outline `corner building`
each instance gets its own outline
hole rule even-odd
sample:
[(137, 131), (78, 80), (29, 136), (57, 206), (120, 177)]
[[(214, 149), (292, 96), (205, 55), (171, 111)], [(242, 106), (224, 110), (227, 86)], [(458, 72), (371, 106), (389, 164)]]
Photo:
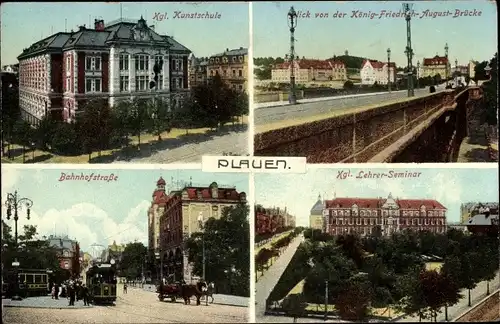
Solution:
[(381, 230), (382, 235), (389, 235), (395, 232), (407, 229), (418, 231), (427, 230), (436, 233), (445, 233), (447, 228), (446, 219), (446, 213), (447, 209), (442, 204), (435, 200), (409, 199), (394, 199), (390, 193), (388, 198), (336, 198), (332, 200), (326, 200), (324, 213), (325, 217), (325, 231), (331, 235), (358, 234), (363, 236), (374, 234), (376, 228)]
[[(188, 58), (190, 50), (169, 36), (156, 33), (153, 26), (148, 26), (142, 16), (138, 21), (122, 19), (106, 23), (102, 20), (95, 20), (95, 25), (93, 29), (82, 26), (75, 32), (59, 32), (35, 43), (27, 48), (18, 56), (19, 64), (19, 96), (22, 118), (35, 125), (47, 114), (58, 120), (71, 121), (80, 112), (79, 105), (84, 101), (96, 98), (107, 98), (111, 107), (119, 100), (135, 97), (148, 98), (156, 96), (170, 99), (173, 107), (179, 104), (187, 93), (188, 87)], [(154, 79), (153, 67), (161, 58), (164, 63), (159, 75), (158, 87), (154, 90), (149, 90), (149, 82)]]
[(192, 267), (188, 261), (188, 254), (185, 248), (185, 242), (193, 233), (202, 231), (198, 219), (200, 215), (204, 222), (211, 218), (219, 219), (226, 207), (234, 206), (246, 203), (246, 193), (237, 191), (235, 187), (219, 187), (217, 183), (213, 182), (208, 186), (195, 186), (190, 183), (180, 190), (174, 190), (169, 193), (166, 192), (166, 181), (160, 177), (157, 183), (157, 187), (153, 194), (153, 202), (149, 212), (149, 237), (150, 249), (159, 254), (160, 260), (156, 266), (159, 274), (163, 265), (163, 277), (173, 275), (176, 281), (182, 278), (187, 282), (193, 281)]

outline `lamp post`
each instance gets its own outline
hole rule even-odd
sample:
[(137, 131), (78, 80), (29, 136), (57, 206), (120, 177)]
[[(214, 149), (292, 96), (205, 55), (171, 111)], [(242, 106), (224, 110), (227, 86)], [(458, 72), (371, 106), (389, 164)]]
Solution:
[[(15, 240), (15, 249), (18, 250), (18, 224), (19, 216), (18, 212), (22, 207), (26, 208), (27, 214), (27, 219), (30, 220), (30, 209), (33, 204), (32, 200), (25, 198), (19, 198), (17, 191), (15, 191), (14, 194), (10, 193), (7, 194), (7, 200), (5, 204), (7, 208), (7, 220), (11, 220), (12, 212), (14, 212), (14, 216)], [(19, 295), (19, 282), (18, 269), (20, 265), (16, 257), (12, 265), (12, 266), (16, 268), (16, 274), (15, 293), (11, 300), (23, 300)]]
[(390, 63), (390, 59), (391, 51), (389, 47), (387, 50), (387, 58), (388, 74), (388, 78), (387, 82), (388, 86), (388, 91), (391, 92), (391, 81), (390, 74), (391, 76)]
[(446, 86), (448, 86), (448, 80), (449, 76), (448, 65), (449, 67), (448, 60), (448, 52), (449, 48), (447, 42), (445, 45), (445, 59), (446, 57), (445, 64), (445, 70)]
[[(206, 264), (205, 243), (205, 222), (202, 211), (200, 212), (198, 216), (198, 221), (200, 228), (202, 231), (202, 263), (203, 261), (202, 268), (202, 275), (203, 281), (206, 285), (207, 284), (206, 279)], [(208, 295), (205, 295), (206, 306), (207, 305), (208, 307)]]
[(408, 97), (414, 97), (413, 80), (413, 70), (412, 63), (413, 51), (411, 45), (411, 20), (412, 8), (413, 4), (409, 3), (403, 3), (403, 9), (405, 13), (406, 26), (407, 32), (407, 45), (405, 51), (407, 58), (407, 77)]
[(31, 143), (32, 149), (32, 163), (35, 163), (35, 155), (36, 143), (34, 142)]
[(420, 61), (417, 61), (417, 71), (416, 69), (417, 77), (417, 89), (421, 88), (419, 86), (420, 70)]
[(324, 321), (327, 321), (328, 317), (328, 285), (329, 281), (327, 280), (325, 280), (325, 308), (324, 317)]
[(293, 6), (292, 6), (289, 11), (287, 15), (287, 20), (290, 32), (290, 83), (289, 104), (296, 104), (297, 102), (295, 84), (294, 66), (295, 50), (295, 40), (294, 35), (295, 29), (297, 25), (297, 14)]
[(489, 62), (484, 69), (485, 73), (486, 76), (490, 78), (491, 78), (491, 74), (490, 74), (492, 69), (489, 64)]

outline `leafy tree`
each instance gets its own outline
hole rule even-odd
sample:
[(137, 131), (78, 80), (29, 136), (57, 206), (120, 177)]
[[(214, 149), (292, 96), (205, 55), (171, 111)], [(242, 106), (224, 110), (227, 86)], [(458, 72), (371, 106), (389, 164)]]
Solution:
[(427, 316), (426, 308), (427, 306), (422, 288), (421, 287), (421, 282), (419, 276), (420, 272), (422, 268), (416, 267), (404, 275), (400, 276), (398, 281), (399, 287), (403, 293), (404, 297), (397, 301), (395, 308), (405, 314), (411, 314), (418, 313), (420, 321)]
[(112, 124), (113, 132), (112, 137), (116, 142), (121, 143), (124, 138), (125, 144), (127, 147), (129, 143), (129, 136), (132, 132), (131, 119), (132, 119), (131, 104), (131, 100), (121, 100), (113, 107), (112, 116)]
[(130, 121), (129, 125), (133, 135), (138, 136), (138, 148), (140, 148), (140, 138), (141, 134), (145, 129), (148, 124), (151, 117), (148, 113), (148, 107), (146, 99), (135, 97), (130, 101), (130, 117), (129, 121)]
[(353, 235), (346, 235), (344, 236), (339, 236), (336, 241), (337, 245), (341, 246), (343, 253), (349, 258), (354, 261), (359, 269), (362, 265), (365, 253), (363, 249), (360, 241), (358, 237)]
[(364, 321), (369, 315), (369, 309), (372, 291), (371, 288), (371, 284), (361, 275), (356, 275), (349, 280), (347, 285), (342, 289), (340, 293), (334, 301), (335, 307), (340, 317), (345, 320), (356, 321)]
[(80, 137), (79, 136), (75, 124), (71, 123), (62, 122), (58, 122), (54, 129), (53, 136), (51, 144), (52, 149), (56, 152), (62, 154), (69, 154), (80, 153), (81, 147)]
[(288, 316), (293, 317), (293, 322), (296, 323), (298, 318), (305, 316), (307, 312), (306, 313), (307, 304), (303, 298), (302, 294), (291, 294), (284, 299), (282, 306)]
[(147, 254), (147, 248), (140, 242), (134, 242), (126, 245), (124, 250), (122, 254), (122, 258), (119, 264), (120, 269), (122, 274), (130, 280), (134, 280), (140, 276), (145, 262), (145, 258)]
[(111, 113), (107, 99), (96, 99), (87, 101), (82, 104), (83, 113), (77, 121), (77, 125), (82, 141), (84, 151), (89, 155), (89, 163), (91, 159), (92, 152), (98, 151), (100, 156), (101, 150), (108, 146), (111, 135), (111, 125), (112, 127)]
[(23, 164), (25, 161), (26, 147), (30, 147), (32, 142), (34, 138), (34, 130), (29, 123), (21, 119), (19, 119), (14, 123), (12, 131), (15, 139), (15, 142), (23, 146)]
[(422, 271), (419, 276), (420, 284), (424, 298), (425, 303), (427, 307), (426, 309), (430, 317), (436, 321), (437, 314), (438, 314), (443, 306), (448, 306), (456, 304), (461, 299), (460, 289), (457, 283), (453, 281), (451, 276), (443, 275), (434, 270), (429, 271)]
[[(490, 81), (483, 83), (483, 93), (484, 121), (490, 125), (497, 125), (497, 102), (498, 98), (497, 87), (498, 78), (497, 63), (497, 54), (491, 59), (489, 64), (491, 68), (490, 73), (491, 77)], [(479, 73), (485, 73), (483, 67), (483, 71)], [(486, 78), (486, 76), (483, 77)]]
[(184, 128), (186, 132), (186, 135), (189, 134), (189, 129), (194, 128), (197, 126), (202, 126), (206, 117), (200, 106), (196, 100), (191, 96), (182, 101), (180, 106), (174, 111), (173, 118), (173, 123), (179, 128)]
[(38, 124), (35, 131), (35, 139), (38, 145), (42, 150), (46, 150), (51, 144), (54, 134), (55, 130), (58, 126), (57, 124), (58, 122), (49, 116), (45, 116)]
[(222, 215), (220, 219), (210, 218), (205, 224), (204, 233), (193, 233), (186, 243), (188, 250), (189, 262), (193, 262), (193, 273), (201, 277), (203, 266), (203, 238), (205, 242), (206, 281), (213, 282), (219, 287), (219, 291), (226, 290), (226, 293), (242, 296), (249, 296), (249, 287), (250, 273), (249, 274), (250, 254), (249, 221), (248, 222), (249, 208), (245, 203), (234, 207), (227, 207), (222, 210)]
[(151, 116), (149, 128), (152, 133), (158, 136), (158, 141), (161, 141), (161, 134), (166, 131), (170, 132), (171, 128), (172, 116), (170, 110), (170, 102), (161, 98), (155, 98), (148, 101), (148, 108), (149, 110), (148, 115)]

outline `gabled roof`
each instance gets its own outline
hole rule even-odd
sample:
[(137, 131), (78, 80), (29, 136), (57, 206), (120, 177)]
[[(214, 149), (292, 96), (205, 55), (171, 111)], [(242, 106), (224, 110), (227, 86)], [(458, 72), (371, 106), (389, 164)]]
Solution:
[(441, 57), (437, 55), (435, 57), (431, 58), (424, 58), (423, 63), (424, 66), (429, 65), (444, 65), (448, 63), (448, 58), (444, 56), (442, 57)]
[[(307, 59), (299, 59), (301, 60), (296, 60), (295, 63), (300, 69), (333, 69), (335, 65), (345, 66), (344, 62), (339, 61), (329, 60)], [(290, 61), (289, 63), (288, 61), (283, 63), (275, 65), (275, 69), (288, 69), (290, 65)]]
[(499, 216), (498, 214), (494, 215), (482, 214), (478, 214), (468, 220), (465, 224), (468, 226), (485, 226), (498, 225)]
[[(366, 60), (363, 60), (361, 68), (362, 68), (369, 62), (372, 67), (376, 69), (378, 69), (382, 68), (387, 65), (387, 62), (383, 62), (376, 60), (370, 60), (364, 59)], [(396, 66), (395, 62), (389, 62), (389, 65), (390, 67), (395, 69), (396, 67)]]
[(423, 199), (425, 200), (413, 199), (398, 199), (397, 202), (401, 209), (418, 209), (422, 207), (423, 205), (427, 209), (442, 209), (446, 210), (446, 208), (442, 204), (435, 200), (431, 200)]

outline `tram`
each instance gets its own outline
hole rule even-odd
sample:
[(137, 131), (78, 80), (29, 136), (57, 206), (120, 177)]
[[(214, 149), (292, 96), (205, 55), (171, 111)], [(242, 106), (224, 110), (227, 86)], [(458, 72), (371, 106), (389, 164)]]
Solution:
[(19, 286), (18, 288), (18, 292), (25, 297), (38, 296), (46, 296), (50, 291), (50, 286), (49, 277), (47, 270), (33, 269), (23, 269), (13, 270), (11, 269), (6, 271), (6, 275), (2, 287), (2, 293), (9, 295), (15, 292), (16, 273), (17, 273)]
[(116, 272), (114, 268), (111, 264), (98, 264), (100, 265), (95, 265), (88, 270), (86, 274), (86, 284), (89, 290), (90, 298), (93, 300), (94, 304), (105, 303), (112, 303), (116, 301), (117, 295), (117, 287)]

